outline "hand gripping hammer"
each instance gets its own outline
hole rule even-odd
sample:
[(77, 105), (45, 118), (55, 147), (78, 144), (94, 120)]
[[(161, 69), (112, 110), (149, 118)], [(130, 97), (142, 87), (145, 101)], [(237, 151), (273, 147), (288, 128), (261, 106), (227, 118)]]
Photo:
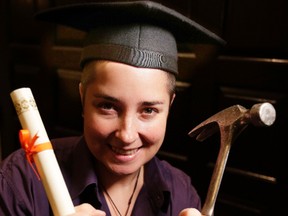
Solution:
[(202, 209), (201, 214), (207, 216), (212, 216), (214, 211), (214, 207), (222, 179), (231, 146), (239, 134), (251, 123), (255, 126), (270, 126), (274, 123), (276, 116), (276, 112), (273, 106), (269, 103), (266, 102), (253, 105), (249, 111), (244, 107), (239, 105), (235, 105), (225, 109), (219, 112), (206, 120), (197, 126), (189, 132), (189, 136), (193, 137), (196, 136), (197, 141), (202, 141), (214, 134), (218, 130), (220, 130), (220, 148), (208, 190), (205, 202)]

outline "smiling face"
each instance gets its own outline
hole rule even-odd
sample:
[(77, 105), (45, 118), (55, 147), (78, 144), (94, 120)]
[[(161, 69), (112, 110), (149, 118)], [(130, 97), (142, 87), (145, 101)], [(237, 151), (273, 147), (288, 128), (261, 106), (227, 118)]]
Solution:
[(102, 163), (107, 169), (118, 175), (125, 175), (135, 172), (155, 155), (161, 146), (165, 135), (166, 125), (169, 109), (174, 97), (169, 88), (169, 79), (167, 73), (157, 69), (139, 68), (120, 63), (104, 61), (95, 61), (90, 63), (85, 69), (85, 73), (92, 75), (93, 79), (90, 77), (89, 83), (84, 88), (80, 84), (80, 92), (83, 104), (84, 130), (84, 134), (88, 147), (96, 159)]

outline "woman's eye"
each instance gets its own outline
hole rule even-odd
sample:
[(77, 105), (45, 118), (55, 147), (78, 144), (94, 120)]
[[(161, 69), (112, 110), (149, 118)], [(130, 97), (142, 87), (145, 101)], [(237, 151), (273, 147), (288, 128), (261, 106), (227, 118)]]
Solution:
[(100, 111), (107, 112), (116, 111), (117, 109), (115, 105), (111, 103), (107, 102), (109, 103), (105, 102), (99, 102), (101, 103), (96, 103), (94, 104), (96, 108)]
[(156, 114), (156, 110), (153, 108), (145, 108), (144, 111), (144, 113), (149, 114), (153, 114), (155, 112)]
[(113, 104), (109, 103), (101, 103), (97, 106), (100, 108), (104, 110), (116, 110), (115, 106)]

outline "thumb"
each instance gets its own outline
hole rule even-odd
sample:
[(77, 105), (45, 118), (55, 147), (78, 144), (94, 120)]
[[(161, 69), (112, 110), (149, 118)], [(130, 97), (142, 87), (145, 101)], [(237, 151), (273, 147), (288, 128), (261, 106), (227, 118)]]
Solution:
[(187, 209), (183, 209), (180, 213), (179, 216), (201, 216), (201, 214), (197, 209), (193, 208), (185, 208)]

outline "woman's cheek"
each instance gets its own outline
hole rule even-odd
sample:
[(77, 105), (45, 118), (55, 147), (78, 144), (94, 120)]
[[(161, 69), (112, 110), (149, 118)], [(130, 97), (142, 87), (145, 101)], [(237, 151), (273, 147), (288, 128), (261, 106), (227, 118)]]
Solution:
[(148, 136), (146, 136), (149, 141), (150, 144), (153, 145), (157, 145), (162, 144), (163, 141), (165, 136), (166, 128), (166, 121), (162, 121), (157, 124), (152, 125), (154, 126), (148, 127), (146, 128), (145, 133)]
[(106, 122), (108, 121), (102, 121), (99, 119), (94, 119), (96, 118), (88, 120), (85, 123), (85, 131), (90, 134), (86, 134), (95, 137), (105, 137), (109, 135), (112, 131), (113, 130), (111, 126), (112, 125)]

